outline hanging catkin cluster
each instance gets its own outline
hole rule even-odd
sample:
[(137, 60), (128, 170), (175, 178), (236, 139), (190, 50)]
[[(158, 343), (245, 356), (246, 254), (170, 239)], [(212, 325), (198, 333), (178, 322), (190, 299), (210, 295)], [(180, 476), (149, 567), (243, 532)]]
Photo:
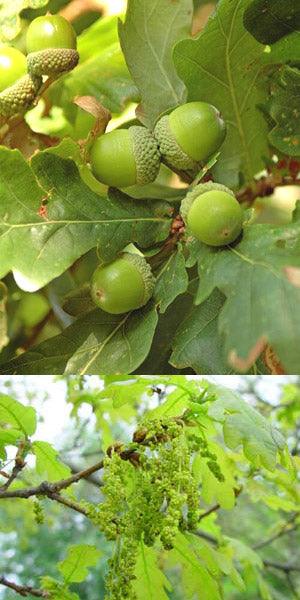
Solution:
[(198, 452), (218, 479), (223, 478), (216, 460), (216, 456), (208, 450), (205, 438), (188, 432), (185, 421), (180, 418), (163, 418), (144, 422), (134, 435), (132, 444), (126, 448), (117, 444), (109, 449), (109, 454), (105, 459), (103, 485), (104, 502), (96, 507), (89, 507), (89, 517), (97, 524), (108, 540), (115, 541), (115, 552), (109, 563), (109, 570), (106, 582), (106, 600), (132, 600), (136, 598), (133, 585), (138, 547), (141, 540), (148, 546), (153, 546), (158, 540), (166, 550), (172, 549), (178, 530), (195, 530), (199, 519), (200, 493), (192, 471), (193, 456)]

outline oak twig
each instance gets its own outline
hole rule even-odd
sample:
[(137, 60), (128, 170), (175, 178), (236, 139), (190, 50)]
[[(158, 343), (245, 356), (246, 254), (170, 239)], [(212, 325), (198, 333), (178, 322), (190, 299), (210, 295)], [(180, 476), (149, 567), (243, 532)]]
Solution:
[(48, 598), (49, 596), (48, 592), (42, 590), (36, 589), (30, 586), (25, 586), (19, 585), (11, 581), (10, 581), (3, 576), (0, 576), (0, 584), (7, 587), (7, 588), (11, 589), (20, 595), (24, 597), (32, 596), (37, 597), (44, 598)]
[(264, 547), (270, 544), (277, 539), (285, 535), (290, 533), (296, 529), (298, 528), (298, 524), (294, 522), (299, 515), (298, 511), (292, 515), (283, 525), (278, 532), (266, 539), (259, 542), (253, 546), (253, 549), (256, 550)]

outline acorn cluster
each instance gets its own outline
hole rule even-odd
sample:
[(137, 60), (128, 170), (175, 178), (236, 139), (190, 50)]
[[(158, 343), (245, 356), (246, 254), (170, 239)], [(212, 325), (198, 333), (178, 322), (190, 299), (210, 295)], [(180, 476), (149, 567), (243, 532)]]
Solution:
[(41, 88), (43, 81), (43, 76), (56, 77), (72, 69), (77, 65), (79, 57), (76, 47), (77, 43), (75, 31), (70, 23), (63, 16), (51, 14), (34, 19), (28, 27), (26, 41), (27, 57), (20, 51), (13, 47), (5, 46), (0, 48), (0, 117), (9, 118), (17, 114), (22, 113), (32, 106)]
[[(175, 172), (192, 180), (212, 156), (222, 147), (226, 134), (226, 125), (218, 109), (207, 102), (195, 101), (178, 106), (168, 114), (163, 115), (157, 122), (153, 131), (138, 125), (118, 129), (96, 136), (88, 147), (90, 167), (96, 179), (106, 185), (118, 188), (150, 184), (156, 179), (162, 162)], [(28, 27), (26, 39), (27, 57), (14, 47), (0, 47), (0, 117), (8, 118), (25, 111), (32, 106), (40, 91), (44, 77), (55, 78), (77, 66), (79, 58), (75, 31), (70, 23), (60, 15), (47, 14), (33, 20)], [(240, 236), (243, 222), (243, 211), (231, 190), (217, 183), (206, 183), (191, 187), (182, 203), (181, 216), (186, 227), (187, 234), (208, 245), (218, 247), (233, 243)], [(125, 248), (116, 259), (107, 264), (100, 264), (93, 275), (91, 283), (91, 296), (97, 307), (111, 314), (121, 314), (143, 307), (154, 294), (155, 280), (148, 263), (140, 252), (128, 252)]]
[[(117, 129), (101, 135), (95, 139), (90, 148), (90, 162), (93, 174), (101, 183), (118, 188), (152, 183), (157, 177), (161, 162), (176, 172), (193, 178), (212, 155), (218, 151), (224, 141), (226, 133), (225, 123), (217, 109), (206, 102), (191, 102), (175, 108), (171, 113), (160, 118), (152, 132), (141, 126), (132, 126), (127, 129)], [(181, 205), (181, 217), (186, 227), (187, 234), (207, 245), (219, 247), (233, 243), (241, 234), (243, 222), (243, 211), (233, 192), (224, 186), (217, 183), (209, 182), (191, 187)], [(100, 265), (93, 276), (91, 285), (92, 297), (96, 305), (105, 311), (114, 314), (120, 314), (144, 306), (153, 294), (155, 281), (148, 264), (141, 255), (134, 261), (128, 254), (123, 253), (116, 260), (106, 265)]]
[(209, 451), (205, 438), (189, 432), (186, 423), (184, 418), (163, 418), (144, 421), (134, 435), (132, 443), (128, 446), (117, 444), (110, 448), (105, 459), (103, 486), (104, 502), (97, 506), (85, 504), (89, 517), (105, 535), (107, 539), (115, 542), (115, 551), (109, 563), (109, 570), (106, 582), (106, 600), (135, 600), (134, 584), (136, 563), (138, 548), (141, 542), (148, 546), (160, 543), (164, 549), (171, 550), (176, 542), (176, 537), (179, 530), (196, 530), (200, 515), (200, 493), (192, 471), (194, 455), (199, 452), (217, 478), (223, 477), (217, 464), (216, 456)]
[(199, 171), (201, 167), (220, 147), (225, 139), (226, 131), (226, 126), (218, 110), (213, 106), (204, 102), (190, 102), (174, 109), (171, 113), (160, 118), (152, 132), (141, 126), (132, 126), (127, 129), (118, 129), (97, 137), (92, 146), (90, 156), (92, 169), (95, 176), (100, 182), (110, 186), (123, 188), (137, 184), (142, 185), (152, 183), (157, 177), (161, 162), (165, 163), (169, 167), (176, 172), (193, 176)]

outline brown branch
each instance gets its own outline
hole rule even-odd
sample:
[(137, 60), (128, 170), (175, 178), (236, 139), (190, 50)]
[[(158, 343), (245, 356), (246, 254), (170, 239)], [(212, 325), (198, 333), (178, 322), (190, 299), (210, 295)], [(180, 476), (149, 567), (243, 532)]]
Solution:
[(299, 185), (299, 179), (290, 175), (284, 175), (279, 172), (274, 172), (265, 177), (263, 177), (257, 181), (251, 186), (242, 189), (237, 193), (237, 197), (240, 202), (244, 202), (253, 203), (257, 197), (262, 197), (271, 196), (276, 188), (280, 186)]
[[(199, 519), (200, 520), (204, 519), (205, 518), (214, 512), (220, 509), (221, 508), (219, 503), (217, 503), (209, 508), (203, 513), (201, 515)], [(234, 493), (236, 498), (239, 496), (242, 491), (242, 487), (240, 488), (238, 488), (234, 489)]]
[(7, 490), (13, 482), (18, 476), (21, 471), (22, 471), (26, 464), (24, 459), (25, 453), (26, 442), (22, 441), (21, 441), (18, 447), (16, 455), (14, 461), (14, 466), (11, 473), (7, 478), (7, 479), (6, 483), (2, 486), (0, 488), (0, 492), (3, 491)]
[(51, 498), (52, 495), (58, 493), (64, 489), (81, 480), (89, 477), (93, 473), (103, 468), (103, 459), (94, 465), (73, 475), (68, 478), (52, 483), (46, 481), (37, 486), (30, 488), (4, 491), (0, 490), (0, 499), (15, 498), (29, 498), (33, 496), (47, 496)]
[[(102, 481), (92, 474), (93, 475), (86, 476), (85, 479), (87, 481), (94, 486), (98, 488), (101, 488), (103, 484)], [(78, 468), (72, 463), (69, 460), (63, 461), (68, 465), (71, 470), (72, 474), (76, 474), (78, 472)], [(89, 456), (102, 454), (99, 450), (96, 452), (84, 454), (81, 456)]]
[(71, 2), (61, 9), (59, 14), (69, 21), (72, 22), (79, 18), (82, 15), (88, 12), (97, 12), (102, 13), (104, 8), (102, 0), (71, 0)]
[(77, 512), (80, 513), (85, 516), (88, 516), (88, 511), (86, 510), (79, 504), (60, 494), (55, 492), (48, 496), (48, 497), (52, 500), (56, 501), (61, 504), (68, 507)]
[(7, 587), (7, 588), (11, 589), (20, 595), (24, 597), (31, 596), (43, 598), (48, 598), (49, 596), (48, 592), (42, 590), (36, 589), (30, 586), (25, 586), (19, 585), (11, 581), (7, 580), (4, 576), (0, 576), (0, 584)]

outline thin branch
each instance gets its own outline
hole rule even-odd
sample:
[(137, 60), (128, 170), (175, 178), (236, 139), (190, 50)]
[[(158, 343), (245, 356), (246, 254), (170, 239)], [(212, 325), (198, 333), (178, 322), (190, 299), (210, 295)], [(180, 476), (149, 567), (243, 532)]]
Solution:
[[(101, 480), (97, 478), (98, 477), (92, 474), (86, 477), (85, 478), (86, 481), (98, 488), (101, 488), (103, 484)], [(71, 470), (72, 474), (76, 474), (78, 472), (78, 468), (72, 463), (68, 460), (63, 461), (68, 465)], [(99, 451), (87, 454), (83, 454), (82, 456), (90, 456), (97, 455), (99, 458), (100, 451)]]
[[(264, 540), (261, 541), (254, 545), (253, 548), (255, 550), (262, 548), (270, 544), (276, 540), (277, 539), (285, 535), (290, 533), (298, 528), (299, 524), (294, 522), (299, 515), (298, 511), (292, 515), (284, 524), (277, 533)], [(294, 524), (294, 526), (290, 525)]]
[(295, 175), (285, 175), (279, 172), (273, 172), (255, 182), (255, 184), (246, 188), (241, 189), (237, 194), (237, 197), (240, 202), (246, 202), (253, 203), (257, 197), (262, 197), (271, 196), (274, 192), (274, 191), (278, 186), (282, 186), (299, 185), (299, 178)]
[(36, 589), (30, 586), (25, 586), (19, 585), (11, 581), (10, 581), (3, 576), (0, 576), (0, 584), (7, 587), (7, 588), (11, 589), (20, 595), (24, 597), (32, 596), (37, 597), (44, 598), (48, 598), (49, 596), (48, 592), (42, 590)]
[(298, 566), (287, 564), (277, 562), (266, 559), (264, 559), (263, 562), (266, 567), (273, 568), (280, 570), (286, 573), (295, 572), (300, 572), (300, 566)]
[(98, 12), (101, 14), (103, 11), (103, 2), (100, 0), (71, 0), (71, 2), (60, 10), (60, 14), (66, 19), (71, 22), (75, 21), (77, 19), (84, 14), (88, 12)]
[[(300, 572), (300, 566), (293, 565), (269, 560), (267, 559), (263, 559), (263, 563), (265, 567), (269, 568), (273, 568), (285, 572), (283, 573)], [(213, 536), (213, 535), (202, 530), (197, 530), (193, 532), (196, 536), (204, 539), (212, 544), (217, 546), (219, 542), (218, 541), (217, 537)]]
[[(215, 512), (221, 508), (219, 503), (217, 503), (209, 508), (203, 513), (201, 515), (199, 519), (200, 520), (204, 519), (205, 518), (214, 512)], [(236, 488), (234, 491), (236, 499), (240, 494), (242, 491), (242, 486), (241, 488)]]
[[(53, 483), (46, 481), (34, 487), (23, 489), (8, 490), (0, 489), (0, 499), (19, 498), (27, 499), (33, 496), (46, 496), (53, 500), (53, 494), (58, 494), (63, 490), (78, 482), (83, 479), (89, 479), (91, 475), (104, 468), (104, 459), (91, 466), (74, 474), (67, 478)], [(133, 434), (133, 440), (134, 444), (127, 447), (124, 443), (117, 442), (107, 449), (107, 455), (110, 456), (113, 452), (117, 452), (122, 459), (131, 461), (133, 465), (137, 465), (139, 457), (136, 444), (142, 445), (149, 445), (153, 440), (157, 440), (156, 436), (146, 437), (147, 432), (139, 439), (135, 437), (139, 430)], [(183, 414), (181, 418), (174, 417), (174, 421), (183, 421), (185, 417)]]
[(26, 444), (23, 440), (19, 445), (17, 451), (14, 461), (14, 466), (11, 473), (7, 478), (7, 480), (4, 485), (0, 486), (0, 492), (2, 491), (6, 491), (18, 476), (25, 466), (26, 464), (24, 459), (25, 453), (25, 448)]
[(74, 501), (73, 501), (58, 493), (52, 493), (52, 494), (48, 496), (48, 498), (66, 506), (87, 517), (88, 516), (88, 512), (79, 504)]
[(33, 487), (32, 488), (0, 491), (0, 499), (15, 498), (29, 498), (33, 496), (47, 496), (51, 498), (52, 495), (70, 487), (72, 484), (76, 483), (82, 479), (86, 479), (93, 473), (102, 469), (104, 465), (104, 461), (102, 460), (94, 465), (71, 476), (70, 477), (60, 481), (52, 483), (46, 481), (37, 486)]
[(212, 506), (203, 513), (201, 515), (199, 520), (201, 520), (207, 517), (214, 512), (220, 509), (220, 504), (216, 504)]
[(299, 598), (299, 594), (295, 586), (290, 572), (286, 572), (286, 579), (289, 587), (294, 596), (295, 599), (298, 600)]
[(198, 530), (194, 532), (193, 532), (196, 536), (202, 538), (211, 543), (214, 545), (218, 545), (218, 541), (216, 537), (202, 530)]

